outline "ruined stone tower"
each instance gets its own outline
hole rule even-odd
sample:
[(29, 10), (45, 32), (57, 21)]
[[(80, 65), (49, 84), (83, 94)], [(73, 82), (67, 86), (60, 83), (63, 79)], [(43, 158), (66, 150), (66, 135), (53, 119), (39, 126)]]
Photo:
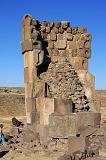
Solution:
[[(100, 121), (100, 113), (94, 112), (91, 110), (90, 106), (94, 96), (94, 89), (95, 91), (94, 82), (94, 76), (88, 72), (88, 61), (90, 57), (91, 53), (91, 34), (87, 32), (87, 28), (78, 27), (74, 27), (70, 26), (69, 22), (47, 22), (45, 21), (41, 22), (35, 19), (30, 15), (24, 15), (22, 22), (22, 53), (24, 57), (24, 69), (25, 91), (25, 105), (26, 109), (27, 123), (32, 125), (36, 123), (36, 128), (39, 128), (38, 131), (42, 128), (48, 130), (48, 135), (51, 137), (66, 137), (70, 135), (76, 135), (79, 128), (84, 125), (91, 125), (95, 126), (99, 125)], [(64, 128), (64, 132), (62, 129), (59, 128)], [(80, 124), (78, 123), (80, 120)]]

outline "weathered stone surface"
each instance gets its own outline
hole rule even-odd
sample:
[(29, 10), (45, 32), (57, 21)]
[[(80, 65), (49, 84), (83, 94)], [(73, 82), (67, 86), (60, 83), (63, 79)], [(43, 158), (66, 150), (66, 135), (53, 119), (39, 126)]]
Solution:
[(73, 153), (78, 152), (81, 153), (79, 152), (84, 152), (85, 151), (85, 147), (86, 149), (88, 145), (88, 138), (86, 137), (69, 137), (68, 140), (68, 152), (72, 154)]
[(30, 98), (34, 97), (34, 88), (33, 83), (25, 83), (25, 97), (28, 98), (29, 97)]
[(63, 40), (64, 38), (63, 34), (58, 34), (57, 36), (57, 40)]
[(87, 49), (91, 48), (91, 41), (87, 41), (85, 44), (85, 49)]
[(67, 44), (66, 45), (66, 40), (58, 40), (57, 43), (57, 48), (60, 49), (65, 49)]
[(64, 32), (64, 30), (61, 26), (59, 29), (59, 33), (63, 34)]
[(31, 38), (30, 35), (30, 30), (31, 18), (33, 18), (29, 15), (25, 15), (23, 18), (22, 23), (23, 28), (22, 29), (22, 42), (26, 41), (24, 40), (29, 40)]
[(72, 27), (72, 34), (76, 34), (78, 30), (78, 27)]
[[(83, 69), (83, 61), (82, 57), (74, 57), (72, 58), (74, 59), (70, 58), (70, 62), (74, 67), (77, 71), (78, 70)], [(76, 53), (75, 51), (74, 54)], [(73, 55), (73, 54), (72, 53), (72, 55)]]
[[(98, 112), (101, 112), (101, 121), (102, 123), (106, 122), (106, 91), (104, 90), (96, 90), (95, 95), (95, 99), (96, 101), (100, 101), (101, 102), (96, 102), (97, 104), (95, 105), (99, 107), (96, 107), (100, 109), (99, 110)], [(92, 104), (92, 109), (96, 108), (95, 107), (94, 108)], [(100, 103), (100, 104), (99, 105), (99, 103)]]
[(72, 99), (72, 101), (76, 104), (80, 104), (80, 107), (81, 105), (83, 110), (84, 104), (88, 104), (86, 96), (84, 94), (82, 86), (77, 74), (69, 62), (66, 61), (66, 58), (64, 58), (60, 60), (56, 58), (56, 63), (53, 62), (49, 65), (48, 70), (45, 74), (42, 74), (41, 77), (49, 86), (49, 90), (51, 97), (55, 98)]
[(80, 134), (80, 128), (86, 127), (87, 126), (98, 127), (100, 124), (100, 119), (101, 115), (100, 113), (86, 112), (81, 112), (77, 113), (74, 113), (65, 115), (57, 114), (58, 115), (54, 114), (51, 114), (49, 117), (49, 137), (54, 138), (68, 138), (70, 136), (77, 136), (75, 135)]
[(48, 134), (49, 130), (48, 132), (49, 128), (48, 130), (48, 125), (38, 125), (38, 130), (40, 138), (40, 143), (44, 145), (45, 143), (46, 145), (49, 138), (49, 132)]
[(33, 51), (27, 51), (29, 52), (25, 52), (24, 57), (26, 61), (26, 63), (24, 60), (24, 64), (27, 64), (24, 66), (31, 67), (33, 66)]
[(25, 101), (26, 112), (27, 124), (31, 124), (35, 123), (35, 98), (26, 98)]
[(54, 25), (57, 29), (58, 28), (61, 26), (61, 22), (55, 22)]
[(72, 28), (70, 27), (68, 28), (67, 29), (67, 33), (72, 33)]
[(53, 41), (49, 41), (48, 44), (48, 48), (53, 49), (54, 47), (54, 42)]
[(40, 118), (39, 116), (40, 120), (39, 118), (40, 125), (48, 125), (49, 123), (49, 115), (54, 112), (54, 99), (52, 98), (47, 98), (43, 97), (42, 99), (42, 97), (38, 97), (37, 99), (36, 97), (36, 110), (39, 114), (40, 112)]
[(65, 114), (72, 113), (74, 109), (73, 108), (73, 103), (71, 99), (63, 100), (65, 99), (56, 99), (55, 97), (54, 102), (54, 112), (60, 114)]
[[(94, 99), (96, 100), (92, 100), (90, 103), (90, 110), (93, 112), (101, 112), (101, 101), (98, 99)], [(104, 113), (105, 115), (105, 112)], [(101, 114), (101, 116), (102, 116), (102, 115)], [(101, 118), (102, 120), (102, 117)]]
[(67, 35), (66, 36), (68, 41), (74, 40), (73, 39), (73, 35), (71, 33), (67, 33)]
[[(76, 53), (77, 57), (78, 57), (84, 57), (85, 51), (86, 50), (78, 48)], [(73, 56), (74, 57), (75, 57), (74, 53)], [(84, 58), (82, 58), (82, 59), (83, 59)]]
[(90, 41), (92, 40), (92, 36), (91, 33), (85, 33), (86, 39), (87, 41), (91, 40)]
[(29, 67), (25, 67), (24, 70), (24, 82), (27, 83), (33, 83), (34, 81), (34, 77), (33, 79), (34, 71), (36, 74), (35, 69), (35, 68), (30, 66)]
[(45, 97), (45, 83), (43, 82), (37, 82), (37, 84), (35, 84), (35, 96), (36, 98), (40, 96), (41, 97)]
[(48, 27), (52, 28), (54, 26), (54, 22), (48, 22), (47, 25)]
[(38, 21), (37, 20), (33, 18), (31, 21), (31, 23), (33, 26), (37, 26), (38, 25)]
[(82, 84), (84, 84), (84, 86), (85, 96), (86, 94), (89, 100), (90, 100), (94, 98), (94, 93), (95, 93), (94, 89), (95, 91), (94, 85), (95, 81), (95, 77), (86, 70), (77, 70), (77, 74), (78, 74), (80, 81), (81, 79)]
[(82, 27), (78, 27), (78, 33), (81, 33), (82, 34), (87, 32), (87, 29)]
[(63, 29), (67, 29), (69, 26), (69, 22), (65, 21), (63, 21), (62, 23), (61, 21), (61, 26)]
[(51, 57), (51, 62), (53, 63), (57, 63), (59, 61), (59, 57), (54, 55)]
[(87, 127), (82, 128), (84, 127), (80, 128), (80, 130), (79, 131), (81, 136), (86, 137), (87, 137), (94, 134), (97, 130), (97, 128), (90, 126), (85, 126)]
[(77, 124), (78, 128), (80, 128), (84, 126), (89, 126), (96, 127), (100, 126), (101, 114), (101, 113), (87, 112), (81, 112), (83, 113), (79, 112), (80, 113), (77, 113), (78, 122), (81, 122)]
[(56, 37), (56, 33), (50, 33), (50, 40), (55, 41), (56, 41), (57, 35)]
[(83, 58), (83, 68), (84, 70), (88, 70), (88, 59), (87, 58)]
[(52, 32), (56, 33), (57, 35), (59, 31), (58, 28), (54, 27), (53, 27)]
[(37, 29), (33, 29), (31, 33), (31, 38), (37, 40), (38, 36), (38, 31), (35, 30)]
[(84, 45), (84, 41), (79, 41), (81, 40), (77, 41), (77, 43), (76, 43), (78, 48), (81, 49), (83, 49), (85, 44)]
[(35, 111), (35, 98), (30, 97), (25, 99), (26, 103), (26, 107), (27, 113), (31, 113), (31, 112)]
[(52, 51), (52, 53), (54, 56), (58, 56), (59, 54), (59, 50), (56, 48), (55, 47)]
[(70, 136), (75, 136), (77, 134), (76, 123), (74, 114), (72, 115), (59, 115), (51, 114), (49, 117), (49, 137), (54, 138), (68, 138)]
[(71, 41), (67, 42), (67, 44), (69, 47), (69, 49), (76, 49), (76, 42), (74, 41)]
[(30, 68), (26, 67), (24, 69), (24, 82), (27, 83), (29, 82), (29, 69)]
[(27, 51), (32, 51), (33, 50), (32, 41), (30, 38), (29, 40), (25, 40), (22, 44), (22, 53), (26, 52)]
[[(91, 50), (91, 34), (87, 32), (85, 28), (79, 27), (69, 27), (69, 22), (45, 22), (47, 21), (42, 22), (36, 21), (29, 15), (24, 22), (23, 20), (23, 30), (22, 45), (27, 40), (31, 40), (33, 46), (29, 45), (23, 46), (24, 59), (25, 77), (26, 90), (27, 94), (25, 95), (26, 99), (26, 103), (27, 119), (30, 123), (34, 122), (35, 118), (35, 109), (34, 111), (31, 99), (35, 96), (37, 98), (41, 98), (38, 104), (38, 111), (36, 113), (42, 125), (49, 125), (49, 116), (52, 112), (51, 113), (52, 109), (48, 108), (51, 106), (54, 108), (54, 112), (58, 113), (57, 117), (51, 117), (56, 119), (55, 125), (59, 123), (58, 131), (56, 133), (59, 137), (59, 134), (64, 137), (65, 136), (71, 135), (69, 134), (76, 135), (77, 130), (81, 127), (78, 123), (80, 120), (82, 125), (91, 125), (90, 119), (93, 121), (92, 126), (99, 124), (99, 114), (97, 117), (92, 113), (88, 112), (90, 109), (91, 101), (94, 95), (94, 78), (88, 72), (88, 59), (90, 58)], [(64, 131), (59, 127), (63, 125), (63, 119), (66, 121), (66, 127)], [(45, 97), (49, 98), (53, 99), (52, 104), (50, 99), (47, 102), (47, 98), (45, 101)], [(71, 112), (78, 113), (76, 114), (69, 114)], [(64, 117), (66, 113), (69, 118)], [(85, 114), (80, 116), (80, 112)], [(63, 114), (63, 118), (58, 117)], [(95, 119), (97, 119), (98, 123), (95, 123)], [(54, 126), (51, 130), (56, 130)], [(70, 102), (71, 98), (74, 105)], [(85, 112), (91, 113), (86, 115)], [(27, 110), (28, 105), (31, 106)], [(84, 117), (81, 120), (80, 117)], [(88, 120), (86, 123), (86, 118)], [(74, 117), (73, 119), (70, 118)], [(57, 99), (57, 101), (54, 100)], [(39, 118), (40, 114), (40, 120)]]

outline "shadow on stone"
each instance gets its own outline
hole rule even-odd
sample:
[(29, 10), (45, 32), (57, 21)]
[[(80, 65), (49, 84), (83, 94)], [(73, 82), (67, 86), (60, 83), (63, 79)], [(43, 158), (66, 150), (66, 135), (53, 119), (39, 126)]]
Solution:
[(10, 151), (1, 151), (0, 154), (0, 158), (1, 158)]

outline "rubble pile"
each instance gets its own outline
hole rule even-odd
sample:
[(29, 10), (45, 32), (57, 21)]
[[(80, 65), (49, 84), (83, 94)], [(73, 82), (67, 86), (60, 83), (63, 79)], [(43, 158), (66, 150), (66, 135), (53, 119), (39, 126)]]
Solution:
[(53, 98), (69, 99), (73, 99), (72, 100), (75, 105), (75, 112), (83, 110), (87, 111), (89, 110), (89, 106), (87, 97), (85, 95), (82, 84), (81, 83), (77, 74), (71, 64), (66, 60), (63, 62), (61, 62), (61, 61), (57, 63), (50, 63), (49, 68), (48, 66), (48, 71), (42, 74), (41, 75), (40, 77), (47, 83), (49, 91), (49, 96), (51, 96)]

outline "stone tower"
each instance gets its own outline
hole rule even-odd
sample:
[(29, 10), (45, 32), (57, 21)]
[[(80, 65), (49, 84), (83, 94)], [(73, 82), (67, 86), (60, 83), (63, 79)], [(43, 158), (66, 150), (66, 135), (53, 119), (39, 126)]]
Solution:
[[(93, 75), (88, 72), (88, 61), (91, 55), (91, 34), (87, 32), (87, 29), (82, 27), (72, 27), (69, 22), (47, 22), (45, 21), (41, 22), (35, 19), (30, 15), (24, 15), (22, 22), (22, 53), (24, 57), (24, 70), (25, 92), (25, 105), (26, 109), (27, 123), (33, 125), (35, 123), (39, 133), (42, 127), (46, 131), (50, 137), (66, 137), (70, 135), (75, 135), (80, 127), (84, 125), (99, 125), (100, 121), (100, 113), (94, 112), (92, 111), (91, 106), (94, 97), (95, 85), (94, 81), (95, 79)], [(59, 128), (65, 127), (64, 132)], [(82, 122), (79, 124), (78, 122)]]

